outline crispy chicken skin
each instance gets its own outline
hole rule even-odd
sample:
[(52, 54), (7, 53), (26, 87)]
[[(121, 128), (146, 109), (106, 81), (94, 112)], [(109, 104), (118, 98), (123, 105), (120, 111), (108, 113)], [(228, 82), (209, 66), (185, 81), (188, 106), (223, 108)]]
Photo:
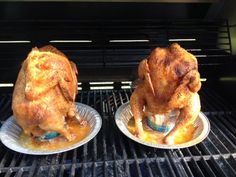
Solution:
[(178, 44), (174, 43), (167, 48), (157, 48), (153, 50), (150, 56), (140, 62), (138, 70), (139, 79), (141, 80), (132, 94), (131, 99), (131, 110), (134, 116), (135, 121), (136, 135), (140, 137), (144, 136), (142, 121), (148, 113), (157, 114), (164, 114), (174, 110), (178, 110), (181, 112), (177, 117), (175, 127), (164, 137), (164, 143), (169, 144), (174, 144), (174, 137), (179, 133), (181, 129), (193, 123), (200, 111), (200, 99), (198, 93), (201, 86), (200, 77), (197, 60), (193, 55), (189, 53)]
[(70, 118), (76, 118), (80, 119), (76, 112), (74, 103), (77, 92), (77, 76), (76, 78), (77, 70), (75, 64), (67, 59), (65, 55), (52, 46), (46, 46), (41, 48), (33, 48), (24, 61), (18, 75), (13, 94), (12, 105), (13, 114), (17, 122), (23, 129), (27, 135), (32, 135), (36, 137), (44, 135), (47, 132), (58, 132), (69, 140), (73, 140), (73, 136), (68, 129), (66, 121)]

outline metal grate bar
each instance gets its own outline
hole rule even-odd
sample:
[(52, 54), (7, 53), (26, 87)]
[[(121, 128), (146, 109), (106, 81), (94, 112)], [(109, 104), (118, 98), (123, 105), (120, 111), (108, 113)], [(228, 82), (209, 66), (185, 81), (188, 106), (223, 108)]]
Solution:
[(106, 166), (106, 162), (104, 162), (103, 171), (104, 175), (103, 173), (104, 177), (106, 177), (108, 176), (108, 170)]
[(233, 122), (230, 122), (226, 120), (228, 119), (223, 119), (221, 116), (220, 119), (225, 126), (235, 135), (236, 129), (233, 125)]
[(220, 160), (219, 164), (221, 164), (223, 162), (224, 163), (226, 168), (221, 168), (223, 171), (227, 171), (227, 176), (234, 176), (236, 173), (235, 169), (234, 169), (230, 163), (224, 158), (221, 156), (219, 160)]
[[(136, 151), (133, 145), (133, 142), (132, 144), (129, 140), (128, 143), (128, 144), (132, 155), (134, 159), (135, 159), (133, 163), (130, 164), (133, 166), (132, 164), (135, 164), (133, 168), (135, 168), (135, 170), (137, 174), (135, 174), (135, 176), (139, 175), (137, 176), (142, 176), (141, 173), (141, 171), (138, 163)], [(130, 171), (131, 177), (132, 175), (133, 177), (132, 172), (134, 173), (134, 171)], [(129, 168), (130, 170), (132, 169), (130, 168)]]
[[(148, 172), (148, 175), (146, 176), (153, 177), (154, 177), (154, 175), (151, 169), (150, 165), (151, 161), (150, 163), (149, 159), (146, 158), (145, 161), (145, 166)], [(144, 175), (143, 174), (143, 176), (144, 176)]]
[(135, 164), (135, 168), (133, 169), (136, 169), (139, 177), (143, 176), (142, 175), (141, 169), (140, 168), (139, 163), (136, 159), (134, 162)]
[(59, 177), (63, 177), (63, 176), (65, 170), (65, 166), (61, 165), (59, 171)]
[(121, 165), (118, 163), (120, 162), (114, 161), (114, 170), (115, 176), (119, 176), (120, 175), (120, 171)]
[(30, 166), (29, 175), (28, 176), (30, 177), (34, 176), (38, 163), (36, 159), (34, 158), (32, 162), (32, 165)]
[[(97, 137), (98, 136), (94, 137), (92, 141), (93, 143), (93, 160), (96, 161), (97, 161)], [(98, 110), (97, 109), (96, 99), (97, 97), (97, 93), (95, 90), (93, 97), (94, 98), (93, 101), (94, 109)]]
[(191, 152), (191, 153), (193, 156), (198, 155), (202, 155), (202, 153), (199, 149), (198, 146), (192, 146), (194, 147), (190, 147), (189, 149)]
[[(210, 160), (213, 164), (217, 170), (218, 172), (219, 173), (224, 175), (224, 173), (222, 169), (220, 167), (216, 160), (216, 159), (211, 156)], [(205, 141), (202, 143), (205, 148), (210, 154), (211, 155), (212, 155), (211, 151), (209, 149), (209, 143), (208, 146), (204, 145), (204, 142), (207, 142)], [(217, 150), (215, 146), (214, 146), (211, 141), (207, 136), (207, 140), (209, 140), (212, 145), (212, 147), (213, 147)]]
[[(102, 131), (102, 134), (104, 135), (106, 134), (105, 129), (106, 131), (105, 127), (106, 129), (106, 123), (107, 117), (106, 119), (105, 112), (103, 103), (102, 99), (103, 101), (103, 95), (101, 89), (100, 91), (100, 101), (101, 99), (100, 104), (100, 109), (102, 110), (103, 124), (102, 129), (101, 127)], [(103, 153), (103, 158), (105, 162), (107, 159), (107, 152), (106, 143), (105, 136), (103, 136), (102, 137)]]
[[(205, 174), (207, 174), (212, 177), (216, 177), (216, 175), (212, 169), (208, 164), (206, 161), (206, 159), (205, 161), (202, 157), (200, 161), (202, 165), (202, 168), (200, 169), (204, 170)], [(199, 165), (200, 167), (200, 162)]]
[[(178, 153), (181, 157), (180, 161), (181, 161), (185, 170), (187, 174), (185, 175), (190, 176), (194, 176), (188, 164), (184, 158), (184, 156), (181, 150), (179, 148), (177, 151)], [(178, 157), (178, 156), (174, 150), (173, 154), (177, 157)]]
[(96, 169), (96, 163), (93, 163), (93, 168), (92, 166), (93, 170), (93, 177), (96, 177), (97, 176)]
[(229, 137), (225, 135), (225, 134), (220, 128), (214, 121), (211, 121), (211, 125), (214, 127), (217, 132), (217, 135), (221, 137), (222, 137), (222, 144), (224, 139), (224, 144), (227, 144), (227, 148), (231, 150), (229, 151), (234, 151), (236, 148), (235, 144), (228, 138)]
[[(220, 142), (218, 137), (219, 135), (218, 133), (216, 136), (216, 133), (214, 133), (213, 129), (211, 132), (214, 138), (215, 139), (214, 144), (216, 147), (219, 146), (221, 146), (219, 148), (223, 147), (221, 148), (223, 148), (221, 151), (224, 151), (220, 153), (230, 153), (229, 149), (228, 149), (222, 141), (223, 140), (222, 138)], [(212, 122), (214, 121), (211, 121), (211, 125), (215, 126), (214, 122), (213, 124)], [(219, 129), (214, 129), (214, 130), (218, 130), (221, 131)], [(213, 139), (212, 137), (211, 139)], [(217, 150), (219, 151), (221, 150)]]
[(147, 156), (142, 147), (143, 146), (138, 145), (139, 149), (139, 150), (141, 153), (143, 158), (145, 159), (144, 164), (144, 165), (147, 170), (148, 176), (153, 177), (152, 171), (150, 167), (150, 163), (148, 158), (147, 157)]
[[(109, 142), (112, 144), (110, 144), (112, 153), (111, 155), (112, 159), (116, 159), (116, 153), (117, 155), (114, 139), (114, 133), (115, 132), (111, 131), (108, 136), (109, 136)], [(109, 91), (106, 91), (106, 95), (108, 106), (109, 117), (108, 118), (108, 123), (112, 125), (110, 126), (114, 126), (113, 125), (110, 120), (112, 118), (110, 117), (114, 117), (111, 115), (115, 115), (113, 113), (113, 108), (111, 104), (111, 101), (112, 95), (110, 96), (108, 92)], [(113, 127), (110, 128), (114, 129), (114, 127)]]
[(75, 176), (76, 166), (75, 164), (72, 164), (69, 176), (72, 177), (74, 177)]
[[(123, 136), (120, 136), (119, 140), (120, 146), (122, 150), (122, 156), (123, 154), (122, 158), (125, 160), (127, 160), (127, 154), (124, 142)], [(122, 97), (120, 91), (119, 93), (119, 97), (122, 105), (123, 103), (124, 105), (124, 101)]]
[[(236, 139), (235, 135), (232, 133), (231, 132), (228, 128), (229, 127), (227, 127), (220, 121), (216, 121), (214, 122), (217, 127), (219, 127), (220, 130), (224, 130), (224, 134), (229, 138), (226, 138), (230, 140), (230, 144), (234, 146), (235, 148), (236, 144), (235, 146)], [(220, 117), (216, 117), (219, 119), (220, 119)]]
[(2, 100), (0, 105), (1, 105), (0, 109), (0, 113), (3, 117), (3, 119), (6, 119), (7, 117), (7, 115), (8, 117), (10, 112), (11, 114), (11, 108), (10, 110), (11, 106), (11, 96), (7, 95), (4, 95), (4, 96)]
[[(83, 162), (86, 162), (87, 161), (88, 151), (88, 144), (86, 143), (83, 147)], [(90, 91), (88, 91), (87, 94), (86, 98), (87, 96), (87, 99), (86, 104), (89, 105), (90, 105)], [(83, 173), (83, 170), (82, 171)]]
[[(111, 131), (110, 134), (109, 139), (110, 137), (110, 142), (113, 144), (111, 144), (113, 155), (112, 153), (113, 159), (116, 159), (117, 153), (116, 147), (114, 139), (115, 139), (114, 131)], [(110, 119), (109, 123), (110, 123), (112, 127), (110, 127), (114, 130), (116, 128), (114, 123), (115, 122), (110, 120), (113, 119), (114, 115), (114, 110), (112, 110), (108, 109), (110, 110), (109, 113), (109, 121)], [(106, 96), (108, 100), (108, 108), (112, 108), (111, 103), (111, 99), (109, 99), (109, 95), (107, 91), (106, 93)], [(114, 104), (115, 109), (117, 109), (117, 103), (115, 97), (114, 99), (114, 94), (112, 91), (112, 95), (113, 101), (112, 101)]]
[(163, 177), (167, 175), (164, 174), (162, 167), (161, 169), (160, 161), (157, 160), (157, 157), (155, 161), (156, 162), (156, 166), (158, 170), (159, 171), (161, 176)]
[(85, 176), (86, 174), (86, 173), (85, 170), (86, 172), (86, 168), (85, 165), (87, 165), (83, 163), (82, 165), (81, 172), (81, 176)]
[(131, 176), (130, 172), (129, 163), (126, 159), (125, 162), (125, 174), (130, 177)]
[[(62, 155), (61, 162), (61, 163), (65, 163), (66, 159), (66, 157), (67, 153), (62, 153), (61, 157)], [(60, 169), (63, 170), (65, 169)]]
[(177, 157), (173, 152), (173, 150), (167, 152), (169, 153), (167, 154), (170, 162), (171, 162), (172, 165), (174, 170), (175, 170), (175, 173), (179, 176), (183, 176), (187, 177), (186, 171), (184, 169), (182, 165)]
[(19, 170), (18, 171), (15, 176), (18, 177), (24, 176), (23, 175), (24, 170), (22, 168)]
[[(227, 121), (234, 126), (236, 126), (236, 119), (235, 121), (236, 117), (235, 114), (231, 114), (229, 117), (229, 115), (225, 115)], [(231, 116), (231, 117), (230, 118), (230, 116)]]
[(0, 168), (3, 167), (5, 167), (8, 159), (9, 162), (10, 152), (9, 151), (11, 150), (7, 150), (6, 153), (4, 153), (3, 157), (0, 163)]
[(190, 156), (191, 158), (190, 163), (188, 164), (193, 164), (194, 168), (195, 169), (192, 168), (194, 174), (196, 171), (197, 175), (198, 176), (204, 176), (204, 175), (201, 169), (197, 163), (194, 159), (192, 154), (190, 150), (188, 149), (190, 148), (186, 148), (186, 150)]
[(12, 166), (16, 166), (17, 164), (20, 160), (22, 155), (18, 153), (14, 153), (12, 160), (9, 166), (12, 167)]
[[(235, 175), (236, 173), (227, 161), (223, 158), (222, 159), (222, 155), (220, 158), (222, 164), (222, 161), (229, 169), (229, 171), (232, 171)], [(213, 138), (209, 139), (209, 141), (213, 144), (211, 145), (216, 145), (214, 146), (218, 153), (219, 154), (221, 155), (222, 153), (220, 151), (217, 147), (218, 143), (214, 143), (210, 140)], [(220, 141), (219, 143), (221, 143)], [(226, 151), (225, 153), (227, 153)], [(215, 159), (214, 160), (215, 162)]]
[(15, 175), (15, 172), (13, 172), (9, 169), (6, 174), (5, 177), (10, 177), (10, 175)]
[(175, 171), (174, 170), (170, 162), (169, 158), (167, 154), (167, 152), (165, 152), (164, 155), (166, 160), (171, 173), (171, 176), (176, 177)]
[(217, 173), (218, 171), (218, 175), (223, 176), (229, 176), (224, 172), (223, 168), (222, 170), (221, 168), (218, 163), (217, 163), (215, 159), (211, 158), (209, 162), (207, 163), (211, 163), (211, 166), (214, 167), (214, 172), (216, 170)]
[[(211, 138), (206, 137), (208, 138), (206, 138), (209, 144), (208, 143), (208, 147), (210, 143), (210, 147), (211, 146), (213, 147), (211, 148), (213, 151), (214, 152), (210, 151), (214, 154), (214, 153), (217, 154), (221, 154), (220, 150), (217, 148), (216, 144), (212, 142), (212, 138), (213, 139), (211, 135)], [(211, 130), (210, 133), (211, 134), (214, 136), (213, 132)], [(227, 153), (226, 151), (225, 153)], [(218, 142), (218, 139), (217, 140)]]

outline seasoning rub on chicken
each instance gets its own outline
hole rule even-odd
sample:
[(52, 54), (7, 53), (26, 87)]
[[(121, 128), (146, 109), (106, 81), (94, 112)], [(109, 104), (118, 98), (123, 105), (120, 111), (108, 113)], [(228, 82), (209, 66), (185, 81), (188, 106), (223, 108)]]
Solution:
[(63, 136), (69, 141), (73, 139), (73, 134), (68, 130), (67, 120), (75, 118), (82, 122), (82, 120), (76, 112), (75, 103), (74, 103), (77, 92), (77, 78), (76, 76), (77, 72), (76, 65), (72, 62), (62, 53), (52, 46), (47, 46), (40, 48), (33, 48), (26, 59), (23, 63), (18, 76), (13, 93), (12, 106), (14, 116), (17, 122), (23, 129), (27, 135), (31, 135), (35, 137), (39, 137), (51, 132), (58, 133)]
[(169, 144), (174, 144), (174, 139), (182, 129), (193, 123), (197, 117), (200, 111), (200, 99), (198, 93), (201, 86), (200, 77), (197, 60), (194, 55), (188, 52), (179, 45), (175, 43), (166, 48), (157, 48), (153, 50), (150, 56), (140, 62), (138, 70), (138, 74), (141, 81), (131, 96), (131, 110), (134, 116), (135, 122), (136, 135), (140, 137), (144, 136), (142, 120), (150, 113), (154, 115), (157, 114), (162, 115), (174, 110), (177, 110), (181, 113), (177, 116), (175, 126), (164, 138), (164, 143)]

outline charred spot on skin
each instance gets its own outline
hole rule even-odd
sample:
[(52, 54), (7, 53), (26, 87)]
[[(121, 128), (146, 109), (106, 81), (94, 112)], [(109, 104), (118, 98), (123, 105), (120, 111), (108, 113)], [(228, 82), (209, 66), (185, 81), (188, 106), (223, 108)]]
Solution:
[(182, 97), (182, 93), (179, 92), (177, 95), (178, 99)]
[(184, 66), (184, 67), (188, 68), (190, 65), (191, 64), (187, 61), (183, 61), (182, 63)]
[(188, 62), (189, 61), (183, 61), (182, 63), (184, 67), (185, 67), (187, 71), (193, 70), (197, 70), (198, 69), (197, 64)]
[(71, 81), (69, 77), (67, 75), (64, 79), (66, 82), (70, 82)]
[(178, 65), (175, 67), (175, 72), (178, 77), (182, 77), (185, 73), (185, 68)]
[(171, 63), (169, 59), (167, 59), (169, 58), (165, 59), (164, 64), (166, 67), (170, 66)]
[(190, 78), (190, 83), (194, 82), (195, 78), (196, 77), (192, 76)]
[(38, 63), (34, 66), (36, 66), (36, 68), (41, 69), (41, 65), (42, 64)]

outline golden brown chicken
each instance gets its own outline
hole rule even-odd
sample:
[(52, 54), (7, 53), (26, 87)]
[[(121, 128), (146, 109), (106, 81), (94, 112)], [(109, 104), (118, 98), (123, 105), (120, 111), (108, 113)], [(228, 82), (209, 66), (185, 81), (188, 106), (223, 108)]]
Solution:
[(140, 62), (138, 70), (138, 74), (141, 81), (131, 96), (131, 110), (134, 116), (135, 121), (136, 133), (137, 137), (144, 137), (142, 119), (145, 118), (149, 113), (162, 115), (174, 110), (179, 110), (180, 114), (177, 116), (175, 126), (164, 138), (164, 143), (170, 144), (174, 144), (174, 137), (180, 132), (182, 128), (186, 127), (195, 121), (200, 111), (200, 101), (198, 93), (201, 86), (200, 77), (197, 60), (192, 54), (188, 53), (185, 49), (181, 48), (178, 44), (174, 43), (167, 48), (156, 48), (149, 57)]
[(56, 132), (64, 136), (69, 140), (73, 140), (73, 136), (70, 132), (67, 125), (67, 119), (74, 118), (81, 120), (76, 112), (74, 101), (77, 93), (77, 76), (76, 78), (77, 70), (75, 64), (67, 59), (65, 55), (52, 46), (46, 46), (41, 48), (33, 48), (26, 59), (23, 63), (16, 82), (13, 94), (12, 107), (14, 116), (17, 122), (23, 129), (27, 135), (32, 135), (35, 137), (39, 137), (49, 132)]

